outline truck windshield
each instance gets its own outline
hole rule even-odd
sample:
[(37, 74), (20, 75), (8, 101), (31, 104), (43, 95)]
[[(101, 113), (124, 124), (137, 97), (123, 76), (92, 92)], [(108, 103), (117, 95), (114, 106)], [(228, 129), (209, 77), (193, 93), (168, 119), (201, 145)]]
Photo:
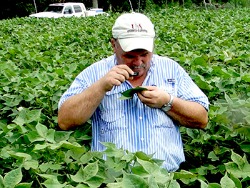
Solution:
[(62, 13), (63, 7), (64, 6), (49, 6), (44, 10), (47, 12), (51, 12)]

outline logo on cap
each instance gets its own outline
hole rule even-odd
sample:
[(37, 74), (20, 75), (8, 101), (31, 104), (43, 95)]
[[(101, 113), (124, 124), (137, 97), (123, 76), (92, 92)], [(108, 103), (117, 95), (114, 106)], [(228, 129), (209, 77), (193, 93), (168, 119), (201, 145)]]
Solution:
[(147, 30), (142, 28), (141, 24), (131, 24), (131, 29), (128, 29), (127, 31), (128, 33), (133, 32), (147, 32), (145, 33), (149, 32)]

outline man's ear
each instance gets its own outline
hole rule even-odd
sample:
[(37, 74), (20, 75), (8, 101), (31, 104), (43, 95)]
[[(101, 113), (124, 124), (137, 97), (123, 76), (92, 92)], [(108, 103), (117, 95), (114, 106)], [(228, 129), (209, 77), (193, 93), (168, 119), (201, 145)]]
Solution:
[(112, 38), (111, 37), (111, 42), (110, 40), (113, 50), (114, 53), (116, 50), (116, 39)]

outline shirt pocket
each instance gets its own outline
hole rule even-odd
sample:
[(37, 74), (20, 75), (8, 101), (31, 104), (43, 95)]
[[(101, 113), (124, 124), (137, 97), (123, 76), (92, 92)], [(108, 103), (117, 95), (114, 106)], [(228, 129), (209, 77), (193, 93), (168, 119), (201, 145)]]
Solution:
[(112, 110), (113, 111), (102, 111), (101, 113), (101, 117), (102, 121), (100, 125), (101, 131), (103, 133), (111, 131), (117, 131), (126, 129), (127, 127), (125, 123), (125, 117), (124, 112), (120, 111), (116, 111)]
[(109, 131), (120, 130), (128, 128), (125, 122), (125, 118), (127, 110), (132, 109), (133, 105), (134, 105), (132, 100), (120, 100), (119, 97), (121, 97), (121, 93), (125, 90), (127, 90), (122, 87), (120, 88), (116, 87), (119, 89), (112, 90), (109, 92), (107, 92), (101, 103), (99, 107), (101, 120), (102, 120), (101, 127), (102, 131), (106, 132)]
[(172, 78), (169, 78), (168, 80), (167, 78), (164, 84), (165, 85), (163, 85), (158, 86), (170, 94), (175, 95), (173, 96), (177, 96), (177, 87), (176, 80)]

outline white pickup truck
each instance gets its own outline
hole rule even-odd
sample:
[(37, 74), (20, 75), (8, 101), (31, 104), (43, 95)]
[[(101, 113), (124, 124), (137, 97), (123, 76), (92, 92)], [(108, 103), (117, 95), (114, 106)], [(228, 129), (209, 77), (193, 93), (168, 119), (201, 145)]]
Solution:
[(86, 10), (86, 8), (84, 4), (82, 3), (77, 3), (69, 2), (67, 3), (57, 3), (51, 4), (42, 12), (36, 13), (29, 15), (29, 17), (44, 18), (51, 18), (70, 17), (74, 17), (72, 16), (79, 17), (94, 16), (105, 12), (102, 11), (102, 9), (94, 9)]

